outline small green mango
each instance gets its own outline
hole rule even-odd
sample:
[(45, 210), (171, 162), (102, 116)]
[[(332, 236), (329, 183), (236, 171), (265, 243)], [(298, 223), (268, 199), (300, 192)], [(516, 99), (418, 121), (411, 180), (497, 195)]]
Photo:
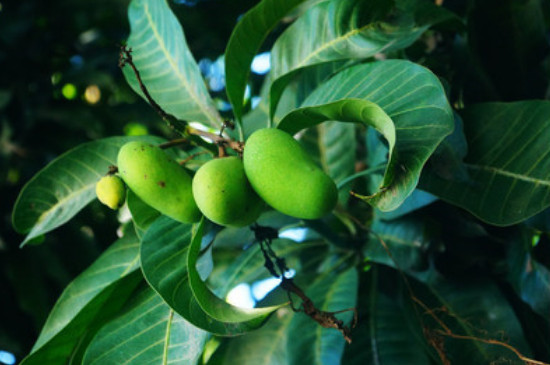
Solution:
[(251, 187), (246, 177), (241, 159), (234, 156), (211, 160), (206, 163), (198, 170), (193, 179), (193, 195), (200, 210), (210, 220), (220, 225), (240, 227), (248, 225), (256, 221), (262, 210), (264, 204)]
[(292, 136), (283, 131), (271, 128), (256, 130), (247, 140), (244, 150), (243, 159), (245, 172), (252, 186), (259, 196), (273, 208), (289, 216), (304, 219), (318, 219), (332, 210), (336, 204), (338, 196), (336, 186), (333, 180), (318, 167)]
[(124, 184), (120, 177), (113, 175), (108, 175), (103, 177), (97, 182), (96, 187), (96, 195), (100, 202), (112, 209), (115, 210), (119, 208), (124, 204), (126, 196), (126, 189)]
[(126, 144), (119, 150), (117, 161), (119, 173), (126, 184), (145, 203), (167, 216), (184, 223), (192, 223), (200, 220), (201, 214), (193, 198), (192, 189), (192, 179), (185, 169), (169, 156), (165, 151), (158, 147), (144, 142), (134, 141)]

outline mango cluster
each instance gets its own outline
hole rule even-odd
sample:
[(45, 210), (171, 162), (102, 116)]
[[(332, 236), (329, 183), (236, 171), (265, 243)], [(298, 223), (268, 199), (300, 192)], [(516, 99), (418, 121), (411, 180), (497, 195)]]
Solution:
[(119, 176), (106, 176), (97, 185), (98, 198), (111, 208), (116, 209), (124, 202), (122, 181), (143, 201), (160, 212), (176, 220), (187, 223), (197, 222), (203, 214), (212, 221), (220, 225), (240, 227), (252, 224), (264, 209), (265, 203), (284, 214), (301, 219), (317, 219), (331, 211), (337, 203), (337, 189), (332, 179), (317, 166), (292, 136), (280, 130), (267, 128), (256, 131), (247, 139), (242, 158), (233, 156), (214, 159), (206, 163), (198, 169), (194, 176), (159, 147), (143, 142), (129, 142), (120, 149), (117, 160)]

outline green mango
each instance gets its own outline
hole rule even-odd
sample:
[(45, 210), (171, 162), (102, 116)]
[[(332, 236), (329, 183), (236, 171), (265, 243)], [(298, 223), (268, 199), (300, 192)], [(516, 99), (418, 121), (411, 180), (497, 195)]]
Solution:
[(134, 141), (122, 146), (118, 154), (117, 161), (119, 174), (127, 185), (141, 200), (161, 213), (178, 221), (186, 223), (192, 223), (200, 220), (201, 214), (194, 200), (192, 192), (192, 179), (185, 169), (169, 156), (165, 151), (158, 147), (144, 142)]
[(244, 148), (243, 159), (245, 172), (252, 186), (259, 196), (272, 207), (280, 212), (293, 217), (304, 219), (317, 219), (329, 213), (336, 205), (338, 196), (336, 186), (333, 180), (317, 166), (293, 137), (285, 132), (277, 129), (268, 128), (255, 131), (248, 139)]
[(120, 177), (113, 175), (108, 175), (103, 177), (97, 182), (96, 187), (96, 195), (100, 202), (112, 209), (115, 210), (119, 208), (124, 204), (126, 197), (126, 189), (124, 184)]
[(219, 225), (241, 227), (251, 224), (257, 220), (263, 208), (264, 204), (252, 188), (246, 177), (242, 161), (239, 157), (232, 156), (211, 160), (204, 164), (196, 173), (193, 179), (193, 194), (198, 207), (207, 218)]

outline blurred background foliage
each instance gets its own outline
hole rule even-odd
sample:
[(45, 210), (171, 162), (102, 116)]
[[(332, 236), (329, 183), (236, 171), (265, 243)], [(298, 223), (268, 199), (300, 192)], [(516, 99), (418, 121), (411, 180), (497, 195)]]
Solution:
[[(28, 180), (55, 157), (84, 142), (114, 135), (149, 134), (171, 135), (151, 108), (131, 91), (118, 67), (119, 44), (128, 36), (127, 8), (130, 0), (73, 1), (69, 0), (29, 0), (21, 2), (0, 0), (0, 292), (0, 351), (7, 351), (19, 359), (28, 353), (53, 304), (64, 287), (96, 258), (115, 237), (119, 225), (116, 213), (104, 209), (95, 201), (69, 223), (42, 238), (45, 244), (18, 248), (22, 238), (11, 228), (11, 212), (18, 193)], [(481, 101), (507, 101), (549, 98), (549, 56), (550, 0), (448, 0), (439, 2), (466, 20), (464, 29), (442, 25), (428, 32), (412, 46), (389, 57), (406, 58), (428, 67), (443, 79), (454, 107)], [(534, 245), (533, 255), (542, 265), (549, 266), (550, 249), (548, 213), (539, 215), (520, 228), (496, 229), (486, 225), (474, 224), (459, 210), (439, 202), (425, 209), (421, 215), (426, 222), (427, 237), (445, 237), (444, 248), (433, 242), (430, 246), (439, 270), (444, 274), (475, 277), (480, 273), (493, 275), (501, 270), (507, 259), (518, 258), (510, 267), (522, 266), (524, 252)], [(172, 8), (184, 26), (188, 44), (221, 111), (230, 112), (224, 93), (222, 56), (231, 31), (242, 14), (259, 1), (253, 0), (230, 1), (216, 0), (170, 0)], [(531, 326), (525, 330), (537, 329), (538, 315), (523, 310), (526, 304), (517, 299), (508, 283), (499, 280), (502, 290)], [(257, 100), (264, 71), (259, 70), (251, 79), (249, 109)], [(519, 253), (507, 252), (511, 245), (502, 244), (520, 236), (527, 248), (516, 247)], [(550, 350), (542, 344), (533, 351), (541, 358), (549, 359)], [(268, 50), (279, 33), (277, 28), (263, 46)]]

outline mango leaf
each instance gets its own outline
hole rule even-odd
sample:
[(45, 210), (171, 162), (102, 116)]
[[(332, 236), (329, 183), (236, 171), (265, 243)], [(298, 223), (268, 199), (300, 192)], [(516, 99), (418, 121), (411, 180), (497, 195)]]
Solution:
[[(397, 209), (387, 212), (381, 211), (375, 208), (375, 214), (377, 218), (388, 220), (398, 218), (411, 212), (430, 204), (438, 199), (438, 198), (422, 190), (415, 189), (404, 201)], [(367, 155), (366, 162), (367, 166), (379, 166), (385, 163), (388, 149), (385, 143), (380, 139), (380, 135), (376, 133), (373, 129), (369, 129), (366, 134), (366, 142)], [(366, 178), (368, 191), (374, 191), (383, 179), (383, 171), (371, 172)], [(452, 135), (457, 133), (458, 126), (455, 126), (455, 129), (451, 135), (446, 137), (439, 146), (434, 153), (435, 155), (449, 139)], [(455, 123), (458, 121), (455, 118)]]
[[(359, 293), (358, 309), (360, 321), (353, 333), (355, 339), (350, 346), (346, 347), (342, 363), (352, 365), (368, 365), (372, 364), (387, 365), (395, 364), (428, 365), (433, 363), (433, 359), (422, 333), (422, 328), (413, 320), (417, 314), (399, 298), (404, 285), (398, 285), (385, 275), (385, 271), (375, 266), (369, 272), (362, 275)], [(398, 287), (398, 291), (392, 289)]]
[(124, 313), (104, 326), (91, 343), (85, 354), (83, 364), (88, 365), (98, 364), (113, 365), (125, 364), (130, 365), (146, 364), (155, 365), (173, 364), (182, 365), (195, 365), (201, 354), (203, 346), (208, 336), (207, 333), (193, 326), (178, 315), (150, 288), (146, 287), (139, 293), (125, 309)]
[(363, 253), (366, 258), (370, 261), (383, 264), (394, 267), (398, 265), (400, 269), (405, 271), (425, 269), (428, 265), (427, 258), (425, 252), (429, 244), (429, 238), (426, 234), (427, 228), (427, 224), (425, 220), (417, 216), (409, 216), (391, 221), (375, 220), (371, 227), (373, 234), (364, 248)]
[(246, 323), (253, 327), (258, 327), (263, 324), (269, 315), (282, 305), (276, 306), (249, 309), (237, 307), (230, 304), (216, 296), (206, 285), (201, 278), (196, 268), (197, 259), (198, 259), (201, 247), (201, 242), (203, 237), (204, 219), (196, 226), (188, 251), (187, 263), (189, 282), (192, 291), (197, 301), (201, 307), (208, 315), (217, 320), (235, 324)]
[[(290, 113), (279, 123), (278, 127), (291, 133), (313, 126), (327, 120), (354, 121), (372, 125), (373, 121), (370, 116), (360, 109), (357, 99), (377, 105), (386, 115), (383, 125), (379, 119), (374, 127), (382, 133), (388, 143), (390, 157), (380, 189), (372, 196), (364, 199), (383, 211), (389, 211), (397, 208), (415, 189), (423, 166), (445, 136), (451, 133), (453, 126), (453, 115), (440, 82), (430, 71), (418, 65), (403, 60), (391, 60), (354, 66), (341, 71), (314, 91), (305, 101), (300, 109)], [(388, 117), (393, 121), (394, 127), (386, 121)], [(390, 134), (395, 127), (395, 141)]]
[[(482, 220), (495, 225), (509, 225), (517, 223), (530, 217), (550, 206), (550, 128), (550, 101), (522, 101), (511, 103), (484, 103), (470, 106), (463, 111), (464, 127), (469, 150), (464, 160), (455, 170), (448, 171), (436, 159), (423, 176), (421, 187), (431, 193), (446, 201), (464, 208)], [(454, 173), (461, 167), (460, 173)]]
[[(236, 258), (231, 261), (225, 268), (209, 278), (209, 282), (214, 284), (220, 293), (228, 293), (231, 288), (243, 282), (252, 284), (256, 280), (270, 276), (264, 265), (265, 261), (264, 257), (258, 245), (255, 245), (247, 249)], [(288, 239), (277, 239), (272, 241), (271, 247), (277, 255), (285, 258), (288, 267), (292, 267), (295, 271), (300, 271), (300, 263), (295, 257), (301, 254), (309, 252), (311, 256), (318, 253), (327, 245), (321, 242), (302, 242), (298, 244)]]
[(328, 121), (313, 128), (308, 129), (301, 136), (299, 141), (309, 155), (338, 185), (339, 190), (338, 195), (338, 201), (345, 205), (350, 199), (349, 189), (343, 188), (350, 185), (346, 183), (340, 185), (343, 180), (354, 174), (355, 170), (356, 149), (355, 132), (355, 127), (353, 124), (341, 123), (334, 121)]
[[(348, 98), (336, 102), (296, 109), (285, 116), (276, 127), (291, 134), (294, 134), (303, 129), (308, 128), (329, 120), (336, 120), (348, 122), (361, 123), (373, 127), (383, 135), (388, 143), (391, 155), (395, 145), (395, 128), (391, 119), (378, 105), (366, 100)], [(385, 186), (389, 185), (393, 177), (393, 173), (386, 173)], [(390, 167), (394, 162), (391, 158), (386, 171), (391, 171)]]
[(395, 210), (389, 212), (385, 212), (377, 210), (376, 214), (380, 219), (389, 220), (396, 219), (401, 217), (426, 206), (438, 200), (436, 196), (419, 189), (415, 189), (399, 207)]
[(139, 272), (139, 240), (134, 236), (128, 236), (118, 240), (87, 269), (69, 284), (58, 300), (50, 314), (38, 338), (29, 355), (23, 360), (22, 364), (80, 364), (75, 355), (83, 350), (102, 324), (103, 324), (120, 309), (142, 278)]
[(329, 121), (306, 131), (300, 139), (301, 144), (305, 147), (309, 154), (318, 165), (322, 167), (336, 183), (338, 183), (354, 173), (356, 155), (355, 126), (352, 124), (340, 123), (333, 121)]
[[(431, 316), (424, 317), (424, 326), (430, 329), (429, 333), (439, 330), (444, 331), (439, 323), (444, 323), (453, 334), (465, 337), (459, 338), (449, 335), (441, 335), (442, 345), (445, 349), (445, 353), (452, 363), (490, 363), (496, 360), (522, 364), (515, 353), (503, 345), (493, 344), (481, 341), (487, 339), (500, 341), (511, 346), (524, 356), (531, 357), (531, 350), (526, 342), (525, 335), (513, 309), (507, 299), (499, 289), (497, 285), (491, 281), (478, 276), (470, 278), (465, 277), (457, 280), (447, 280), (433, 270), (421, 276), (423, 284), (413, 280), (408, 281), (415, 296), (421, 300), (429, 308), (444, 308), (444, 311), (434, 311), (440, 322), (432, 321)], [(423, 313), (422, 307), (417, 308)]]
[(493, 282), (476, 277), (450, 281), (432, 270), (420, 276), (423, 283), (407, 276), (407, 284), (403, 280), (404, 276), (396, 270), (381, 266), (373, 266), (367, 274), (361, 277), (362, 286), (359, 291), (366, 296), (360, 299), (360, 321), (357, 329), (358, 333), (357, 342), (352, 344), (344, 359), (350, 360), (352, 364), (388, 364), (401, 363), (400, 359), (407, 359), (404, 363), (419, 364), (430, 364), (435, 361), (443, 363), (460, 364), (465, 363), (488, 364), (495, 361), (504, 361), (515, 364), (524, 363), (506, 345), (511, 346), (525, 356), (530, 356), (530, 349), (526, 343), (523, 331), (509, 303)]
[(133, 220), (137, 234), (141, 238), (147, 229), (161, 214), (161, 213), (156, 210), (145, 203), (134, 193), (128, 189), (127, 192), (127, 204)]
[(226, 83), (226, 87), (228, 98), (232, 105), (235, 118), (240, 121), (242, 116), (243, 102), (246, 86), (250, 72), (250, 66), (254, 57), (257, 53), (264, 40), (271, 31), (285, 15), (304, 0), (263, 0), (244, 15), (234, 29), (228, 42), (225, 57)]
[(237, 337), (224, 339), (224, 341), (207, 363), (207, 365), (229, 365), (233, 364), (248, 365), (288, 365), (288, 353), (287, 349), (288, 343), (288, 327), (291, 319), (294, 315), (290, 309), (279, 309), (264, 326), (254, 332)]
[(188, 321), (194, 325), (215, 334), (224, 335), (233, 335), (242, 334), (255, 328), (260, 324), (245, 322), (239, 323), (215, 320), (203, 310), (191, 289), (187, 265), (188, 252), (192, 238), (192, 225), (179, 223), (163, 216), (156, 220), (149, 228), (142, 239), (141, 252), (142, 269), (145, 277), (154, 290), (165, 300), (167, 304)]
[(322, 2), (307, 11), (280, 36), (273, 47), (271, 60), (272, 68), (271, 75), (273, 82), (270, 93), (271, 97), (270, 116), (273, 116), (283, 90), (297, 73), (306, 68), (317, 64), (334, 61), (352, 59), (365, 59), (381, 52), (386, 52), (407, 47), (420, 37), (431, 25), (452, 17), (451, 13), (426, 1), (398, 0), (394, 2), (382, 0), (373, 1), (353, 0), (342, 1), (332, 0)]
[(508, 256), (508, 264), (509, 266), (508, 279), (519, 297), (526, 303), (537, 313), (544, 318), (550, 323), (550, 287), (550, 270), (542, 264), (534, 259), (530, 251), (525, 248), (531, 247), (531, 243), (525, 234), (522, 238), (523, 244), (519, 244), (516, 242), (510, 245)]
[[(196, 121), (215, 128), (220, 127), (222, 121), (207, 90), (199, 69), (187, 45), (182, 27), (165, 0), (133, 0), (129, 7), (128, 14), (131, 32), (127, 42), (128, 46), (132, 48), (133, 61), (139, 72), (142, 80), (154, 100), (168, 113), (181, 120), (188, 121)], [(137, 94), (145, 97), (131, 67), (125, 66), (123, 71), (127, 81)], [(178, 130), (182, 132), (183, 122), (175, 126)]]
[(112, 137), (83, 144), (67, 152), (56, 159), (34, 176), (23, 188), (15, 204), (12, 218), (14, 227), (18, 232), (27, 234), (22, 246), (31, 240), (64, 224), (95, 198), (95, 185), (99, 179), (107, 173), (110, 165), (115, 165), (119, 148), (126, 143), (133, 140), (143, 140), (153, 143), (160, 143), (162, 139), (149, 136), (147, 137)]
[[(289, 364), (338, 364), (344, 351), (345, 341), (341, 333), (335, 329), (324, 329), (319, 324), (303, 313), (298, 313), (291, 318), (288, 331), (288, 346)], [(335, 276), (329, 275), (321, 275), (305, 292), (320, 310), (331, 312), (352, 308), (356, 305), (358, 285), (358, 275), (356, 269), (352, 268)], [(353, 317), (353, 312), (349, 311), (337, 316), (344, 321), (348, 325)]]

